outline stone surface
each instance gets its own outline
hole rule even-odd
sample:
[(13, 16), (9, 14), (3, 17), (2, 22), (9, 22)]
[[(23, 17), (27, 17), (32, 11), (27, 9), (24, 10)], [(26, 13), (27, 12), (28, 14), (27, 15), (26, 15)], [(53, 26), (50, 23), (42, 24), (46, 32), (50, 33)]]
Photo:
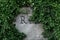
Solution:
[[(32, 14), (32, 9), (29, 7), (25, 8), (27, 7), (24, 7), (20, 9), (22, 9), (27, 10), (28, 14), (22, 14), (24, 13), (19, 14), (16, 18), (16, 22), (14, 22), (16, 25), (17, 30), (20, 32), (22, 32), (26, 34), (28, 36), (23, 40), (45, 40), (47, 39), (43, 38), (42, 32), (44, 31), (42, 27), (42, 24), (38, 24), (30, 23), (29, 19), (28, 21), (29, 18)], [(22, 19), (22, 20), (21, 21), (21, 19)], [(22, 21), (23, 20), (25, 21)]]

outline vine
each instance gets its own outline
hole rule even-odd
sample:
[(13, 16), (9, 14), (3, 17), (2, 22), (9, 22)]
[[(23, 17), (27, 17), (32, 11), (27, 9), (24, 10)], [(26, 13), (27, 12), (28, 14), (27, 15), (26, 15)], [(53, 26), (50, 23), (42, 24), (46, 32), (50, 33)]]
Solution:
[(27, 36), (23, 33), (19, 33), (16, 29), (14, 24), (12, 24), (12, 21), (14, 21), (14, 17), (16, 17), (19, 13), (18, 9), (22, 7), (31, 7), (33, 9), (33, 13), (31, 17), (30, 18), (31, 21), (37, 23), (42, 23), (43, 25), (44, 31), (43, 35), (45, 35), (43, 36), (48, 38), (48, 40), (60, 40), (60, 13), (59, 15), (60, 11), (59, 12), (60, 8), (60, 0), (6, 0), (2, 1), (2, 0), (0, 2), (0, 39), (3, 40), (22, 40)]

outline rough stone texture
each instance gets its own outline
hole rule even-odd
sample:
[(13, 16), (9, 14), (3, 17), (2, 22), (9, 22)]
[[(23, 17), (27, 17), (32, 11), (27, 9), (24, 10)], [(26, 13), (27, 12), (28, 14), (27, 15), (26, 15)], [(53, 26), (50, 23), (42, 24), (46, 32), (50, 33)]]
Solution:
[[(28, 8), (24, 7), (20, 9), (22, 9), (27, 10), (28, 14), (22, 14), (24, 13), (19, 14), (16, 18), (16, 23), (15, 21), (16, 27), (17, 28), (19, 32), (23, 32), (28, 36), (23, 40), (45, 40), (47, 39), (43, 38), (42, 32), (43, 32), (42, 24), (37, 24), (31, 23), (31, 25), (29, 20), (28, 19), (30, 18), (28, 17), (32, 15), (32, 11), (30, 7), (26, 7)], [(25, 20), (25, 24), (23, 21), (23, 24), (21, 24), (21, 16), (24, 16), (25, 17), (24, 21)]]

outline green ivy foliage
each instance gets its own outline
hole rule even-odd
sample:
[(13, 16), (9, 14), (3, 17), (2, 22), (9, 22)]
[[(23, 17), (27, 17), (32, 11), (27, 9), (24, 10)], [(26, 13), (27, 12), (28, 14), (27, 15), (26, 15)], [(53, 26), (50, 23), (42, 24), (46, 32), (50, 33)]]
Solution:
[(36, 23), (39, 22), (37, 23), (42, 23), (43, 25), (44, 30), (45, 30), (43, 34), (45, 38), (46, 36), (48, 39), (49, 40), (60, 40), (60, 1), (58, 0), (50, 0), (52, 1), (48, 0), (44, 1), (46, 0), (34, 0), (33, 3), (34, 3), (33, 7), (34, 11), (33, 12), (33, 16), (31, 16), (30, 20)]
[(15, 19), (13, 18), (19, 14), (19, 10), (18, 12), (20, 6), (20, 8), (23, 7), (31, 7), (33, 9), (33, 13), (31, 17), (30, 16), (30, 20), (36, 23), (42, 23), (43, 25), (44, 31), (43, 35), (45, 35), (43, 36), (48, 38), (48, 40), (60, 40), (60, 13), (59, 15), (60, 11), (60, 0), (0, 0), (0, 39), (3, 40), (21, 40), (27, 36), (23, 33), (20, 33), (16, 30), (15, 25), (12, 24), (12, 21)]

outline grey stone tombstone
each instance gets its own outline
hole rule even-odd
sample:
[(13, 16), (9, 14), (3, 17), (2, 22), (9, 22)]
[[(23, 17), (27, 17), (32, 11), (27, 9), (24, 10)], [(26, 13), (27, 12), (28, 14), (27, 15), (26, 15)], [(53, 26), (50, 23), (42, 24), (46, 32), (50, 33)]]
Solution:
[[(22, 12), (23, 11), (23, 13), (21, 13), (16, 17), (16, 22), (14, 22), (16, 24), (16, 28), (19, 32), (22, 32), (25, 33), (27, 36), (24, 40), (47, 40), (45, 38), (44, 39), (42, 33), (44, 30), (43, 30), (43, 27), (42, 27), (43, 25), (40, 23), (39, 24), (32, 23), (28, 20), (30, 16), (32, 16), (32, 9), (30, 7), (23, 7), (23, 8), (22, 7), (20, 11)], [(24, 12), (26, 12), (24, 13)], [(26, 13), (26, 14), (25, 14)]]

